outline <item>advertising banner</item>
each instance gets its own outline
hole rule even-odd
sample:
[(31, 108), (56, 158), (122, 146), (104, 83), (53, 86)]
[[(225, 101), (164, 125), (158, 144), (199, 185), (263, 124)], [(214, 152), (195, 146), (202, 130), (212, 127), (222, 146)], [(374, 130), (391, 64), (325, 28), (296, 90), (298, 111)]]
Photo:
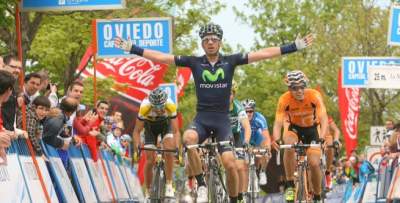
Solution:
[(72, 173), (75, 184), (79, 189), (79, 194), (81, 200), (81, 196), (85, 202), (89, 203), (93, 202), (93, 203), (97, 202), (96, 194), (90, 178), (89, 173), (87, 169), (80, 149), (73, 146), (69, 147), (69, 152), (70, 156)]
[(341, 81), (344, 88), (356, 88), (354, 87), (362, 88), (366, 88), (368, 84), (368, 74), (370, 65), (378, 68), (383, 65), (389, 65), (400, 64), (400, 58), (396, 57), (342, 57), (342, 77)]
[(155, 50), (166, 53), (172, 53), (172, 29), (171, 18), (134, 18), (132, 19), (117, 19), (105, 20), (97, 19), (95, 22), (95, 26), (93, 32), (95, 32), (96, 39), (93, 40), (96, 44), (95, 52), (99, 58), (113, 57), (136, 57), (136, 55), (126, 52), (114, 46), (114, 38), (119, 37), (129, 40), (134, 44), (142, 48)]
[[(115, 87), (120, 95), (128, 99), (139, 103), (148, 95), (150, 91), (156, 88), (159, 84), (163, 82), (163, 76), (167, 69), (167, 66), (163, 64), (155, 63), (141, 57), (137, 57), (135, 58), (116, 58), (106, 59), (99, 61), (96, 67), (96, 74), (98, 78), (114, 77), (115, 83), (120, 87)], [(93, 69), (86, 68), (83, 72), (83, 76), (93, 76)]]
[(49, 160), (49, 169), (53, 178), (55, 181), (55, 183), (59, 189), (59, 193), (62, 199), (59, 201), (65, 202), (78, 203), (79, 201), (76, 195), (68, 175), (65, 169), (61, 159), (58, 154), (57, 150), (51, 146), (43, 143), (45, 153)]
[(377, 67), (373, 66), (370, 66), (368, 70), (368, 88), (372, 88), (393, 89), (400, 89), (400, 66), (381, 66)]
[(103, 150), (101, 152), (104, 160), (106, 163), (109, 173), (110, 173), (109, 176), (112, 180), (118, 200), (129, 200), (130, 197), (129, 196), (128, 192), (119, 170), (114, 160), (114, 159), (113, 155), (110, 152)]
[(112, 195), (110, 190), (108, 189), (106, 181), (104, 177), (103, 176), (103, 170), (101, 166), (100, 160), (96, 162), (95, 163), (91, 157), (89, 150), (86, 145), (82, 145), (81, 147), (83, 156), (90, 176), (99, 201), (102, 202), (111, 202), (112, 200)]
[(360, 108), (360, 88), (342, 88), (341, 77), (342, 75), (339, 70), (338, 91), (338, 96), (339, 108), (341, 120), (341, 126), (344, 138), (345, 138), (345, 143), (346, 153), (348, 157), (352, 150), (356, 148), (358, 141), (357, 142), (358, 130), (358, 120)]
[(14, 141), (8, 149), (7, 154), (7, 164), (0, 164), (0, 184), (1, 198), (1, 202), (8, 203), (14, 203), (16, 202), (27, 203), (31, 202), (25, 180), (22, 173), (18, 159), (17, 151), (17, 147)]
[[(34, 163), (30, 154), (25, 139), (20, 139), (15, 141), (18, 146), (18, 156), (22, 171), (23, 172), (29, 194), (32, 202), (47, 202), (46, 197), (39, 178), (38, 173), (34, 165)], [(47, 168), (45, 162), (43, 158), (38, 156), (36, 159), (39, 166), (40, 170), (42, 176), (48, 193), (50, 197), (51, 202), (58, 202), (58, 198)]]
[(388, 38), (388, 45), (400, 45), (400, 6), (395, 4), (394, 3), (391, 7), (389, 19), (389, 24), (388, 29), (389, 27)]
[(99, 10), (120, 9), (125, 8), (125, 0), (22, 0), (21, 5), (21, 10), (24, 11), (63, 11), (84, 10)]

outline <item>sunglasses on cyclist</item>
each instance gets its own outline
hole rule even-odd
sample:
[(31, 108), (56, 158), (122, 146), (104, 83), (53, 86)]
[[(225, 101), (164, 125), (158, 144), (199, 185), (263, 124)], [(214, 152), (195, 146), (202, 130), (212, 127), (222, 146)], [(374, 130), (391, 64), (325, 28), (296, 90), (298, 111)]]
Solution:
[(207, 43), (211, 41), (212, 42), (214, 43), (220, 41), (220, 39), (218, 37), (214, 36), (210, 36), (208, 37), (204, 37), (202, 40), (202, 42), (207, 42)]
[(254, 113), (254, 111), (250, 110), (248, 111), (245, 112), (247, 113)]
[(303, 85), (299, 86), (292, 86), (288, 88), (292, 91), (296, 91), (303, 90), (305, 89), (305, 86)]

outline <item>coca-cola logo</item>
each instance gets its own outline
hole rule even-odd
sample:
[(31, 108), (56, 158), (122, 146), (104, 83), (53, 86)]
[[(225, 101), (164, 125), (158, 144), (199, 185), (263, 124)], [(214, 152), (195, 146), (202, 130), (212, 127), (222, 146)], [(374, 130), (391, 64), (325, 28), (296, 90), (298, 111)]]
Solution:
[[(123, 88), (119, 93), (128, 98), (136, 101), (141, 102), (147, 95), (152, 89), (156, 88), (159, 84), (163, 82), (163, 76), (167, 68), (167, 65), (153, 62), (144, 58), (140, 57), (133, 58), (111, 58), (100, 61), (96, 67), (97, 72), (99, 77), (113, 77), (117, 83), (127, 85), (127, 88)], [(86, 75), (92, 75), (94, 71), (84, 71), (83, 73)]]
[(162, 69), (161, 64), (155, 64), (151, 61), (140, 57), (128, 59), (123, 58), (111, 59), (106, 59), (99, 64), (104, 65), (105, 69), (110, 70), (114, 73), (119, 74), (116, 76), (122, 76), (122, 80), (128, 79), (128, 81), (139, 84), (143, 86), (148, 87), (154, 84), (154, 80), (156, 76), (156, 72)]
[(344, 122), (345, 126), (345, 129), (347, 133), (349, 138), (353, 139), (357, 139), (358, 119), (359, 113), (360, 92), (359, 88), (345, 88), (345, 93), (346, 99), (348, 103), (347, 115)]

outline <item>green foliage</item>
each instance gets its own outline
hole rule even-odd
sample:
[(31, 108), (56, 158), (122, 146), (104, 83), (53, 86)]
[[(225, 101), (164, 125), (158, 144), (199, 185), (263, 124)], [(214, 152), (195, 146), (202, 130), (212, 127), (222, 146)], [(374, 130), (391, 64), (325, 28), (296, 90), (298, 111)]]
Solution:
[[(339, 125), (339, 109), (337, 105), (337, 78), (341, 63), (341, 57), (348, 56), (393, 56), (398, 55), (398, 50), (386, 46), (386, 42), (389, 8), (382, 8), (375, 5), (377, 1), (339, 1), (325, 0), (317, 1), (307, 0), (303, 1), (287, 0), (249, 0), (247, 6), (256, 11), (251, 13), (243, 13), (236, 8), (236, 12), (241, 19), (251, 25), (260, 36), (262, 40), (255, 43), (254, 50), (270, 46), (279, 46), (294, 40), (298, 34), (303, 36), (308, 33), (313, 33), (316, 38), (312, 47), (302, 52), (244, 67), (239, 69), (240, 75), (239, 98), (254, 98), (257, 103), (257, 108), (269, 117), (269, 121), (273, 120), (278, 98), (286, 90), (282, 79), (287, 71), (295, 69), (302, 69), (309, 78), (311, 87), (320, 86), (325, 95), (324, 99), (328, 109), (328, 113), (333, 116)], [(384, 118), (388, 115), (393, 115), (399, 111), (399, 96), (399, 91), (395, 91), (370, 89), (371, 90), (362, 90), (361, 107), (359, 126), (359, 142), (362, 147), (369, 142), (369, 128), (373, 125), (381, 125)]]
[[(108, 77), (104, 79), (96, 78), (97, 100), (97, 101), (102, 100), (108, 100), (112, 97), (117, 95), (117, 92), (110, 89), (110, 87), (112, 87), (115, 85), (114, 80), (114, 78), (110, 77)], [(84, 93), (82, 99), (82, 103), (90, 106), (94, 106), (94, 87), (93, 82), (94, 78), (92, 77), (88, 77), (83, 81), (84, 85)]]

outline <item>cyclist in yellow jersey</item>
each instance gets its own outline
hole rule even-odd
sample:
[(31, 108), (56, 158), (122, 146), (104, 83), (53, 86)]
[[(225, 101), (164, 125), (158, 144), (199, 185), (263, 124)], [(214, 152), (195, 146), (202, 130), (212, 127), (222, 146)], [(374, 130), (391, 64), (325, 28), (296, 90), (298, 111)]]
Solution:
[[(292, 71), (286, 74), (285, 82), (288, 87), (288, 91), (281, 96), (279, 100), (274, 123), (273, 134), (274, 141), (273, 146), (276, 149), (280, 149), (276, 142), (281, 136), (281, 131), (285, 124), (285, 122), (289, 122), (288, 129), (284, 131), (283, 140), (285, 144), (294, 144), (301, 141), (304, 144), (309, 144), (314, 141), (323, 141), (328, 130), (328, 118), (325, 106), (322, 100), (320, 93), (316, 90), (306, 88), (308, 80), (302, 71)], [(318, 148), (310, 148), (306, 150), (308, 164), (310, 168), (310, 172), (314, 195), (314, 202), (321, 202), (321, 186), (322, 176), (320, 168), (320, 162), (321, 150)], [(294, 201), (294, 174), (296, 166), (295, 152), (294, 149), (286, 149), (284, 155), (284, 164), (287, 183), (285, 195), (287, 201)], [(319, 124), (320, 126), (320, 130), (318, 130)]]
[[(141, 131), (144, 129), (145, 138), (144, 141), (145, 147), (157, 146), (158, 137), (159, 135), (163, 139), (162, 146), (165, 149), (176, 149), (179, 145), (179, 130), (178, 123), (176, 118), (177, 114), (177, 108), (171, 99), (168, 98), (167, 93), (160, 88), (158, 88), (150, 92), (148, 98), (144, 99), (141, 104), (135, 126), (133, 136), (135, 143), (133, 148), (134, 150), (134, 155), (137, 159), (138, 146), (141, 146), (140, 135)], [(174, 190), (172, 185), (172, 181), (174, 158), (174, 154), (166, 153), (165, 156), (165, 173), (166, 177), (165, 196), (168, 197), (174, 197)], [(148, 192), (151, 187), (151, 185), (153, 174), (152, 174), (155, 161), (155, 153), (150, 151), (145, 151), (146, 155), (146, 158), (144, 174), (146, 194), (147, 199), (149, 195)]]

